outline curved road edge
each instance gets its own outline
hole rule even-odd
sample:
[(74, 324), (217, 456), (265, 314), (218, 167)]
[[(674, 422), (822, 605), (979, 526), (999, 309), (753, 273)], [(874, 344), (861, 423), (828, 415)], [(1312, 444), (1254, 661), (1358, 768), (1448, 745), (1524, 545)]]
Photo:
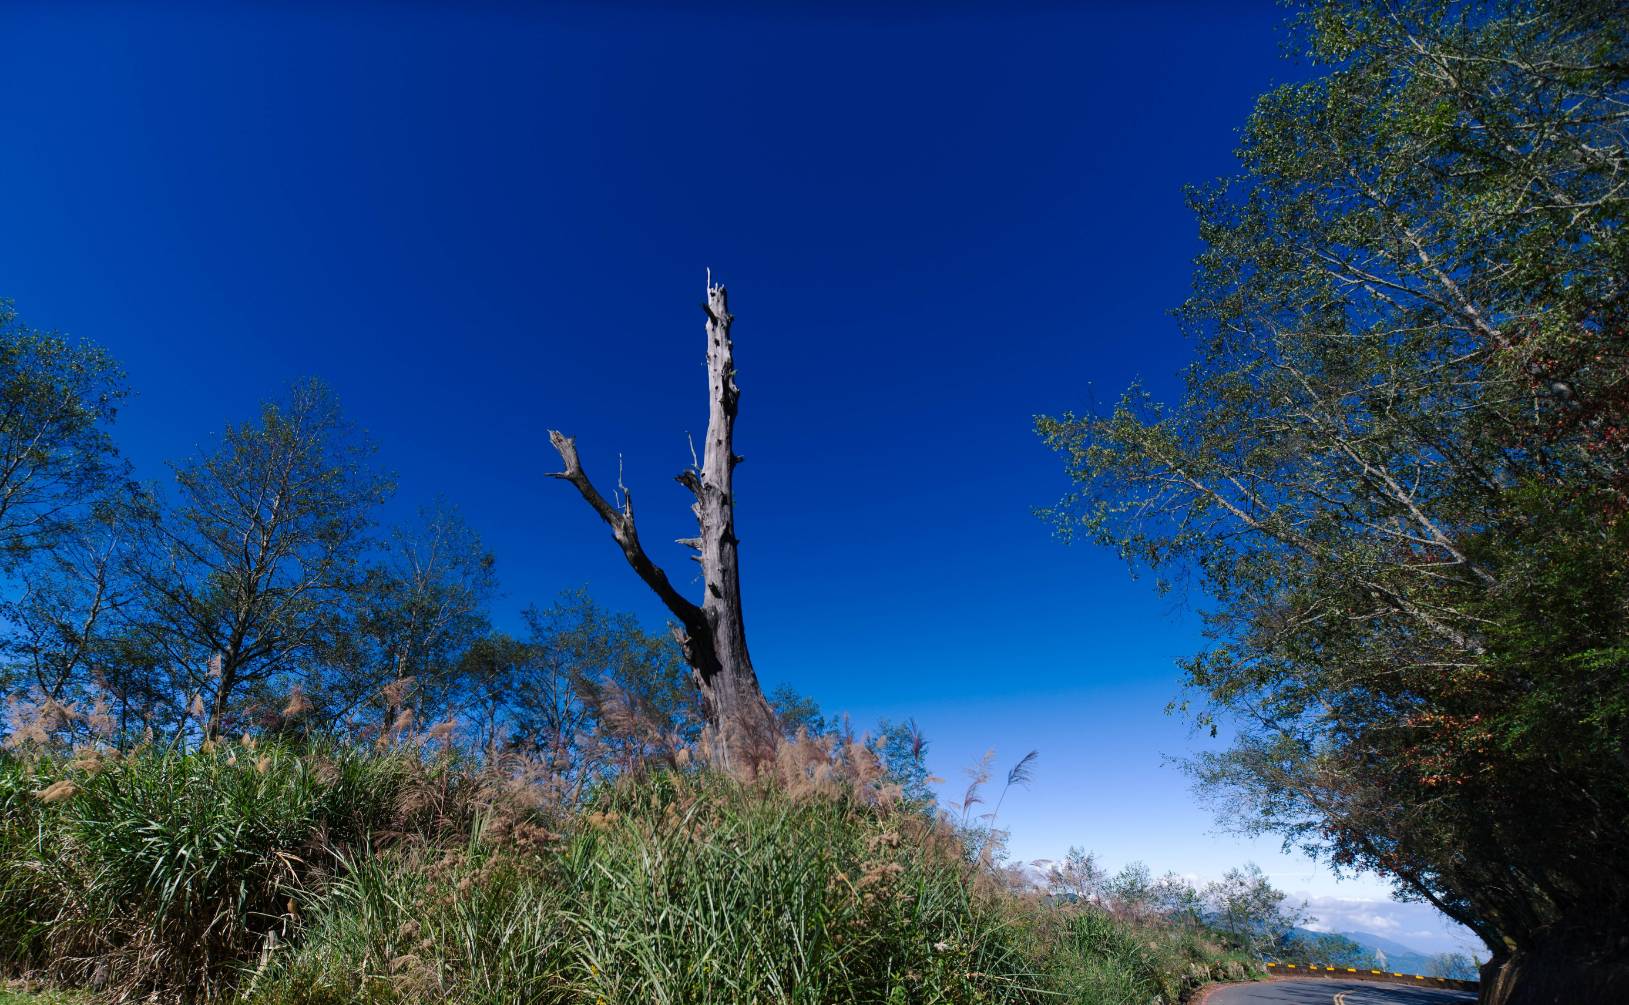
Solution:
[(1473, 1005), (1478, 997), (1470, 992), (1327, 978), (1275, 978), (1259, 981), (1209, 985), (1188, 1005)]

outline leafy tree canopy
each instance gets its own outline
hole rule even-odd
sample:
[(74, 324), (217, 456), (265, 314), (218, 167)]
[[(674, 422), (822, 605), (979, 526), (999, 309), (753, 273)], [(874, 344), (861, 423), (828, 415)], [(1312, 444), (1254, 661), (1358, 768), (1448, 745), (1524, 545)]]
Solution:
[(87, 503), (106, 493), (125, 473), (108, 429), (126, 392), (122, 370), (104, 349), (88, 343), (75, 343), (58, 334), (34, 329), (21, 322), (9, 301), (0, 299), (0, 564), (12, 569), (36, 549), (53, 544)]
[(1134, 387), (1109, 414), (1041, 417), (1038, 430), (1064, 457), (1077, 489), (1054, 513), (1063, 528), (1113, 546), (1166, 587), (1195, 571), (1207, 598), (1208, 648), (1185, 663), (1189, 683), (1207, 700), (1200, 722), (1236, 729), (1231, 749), (1201, 758), (1193, 767), (1241, 823), (1278, 832), (1341, 865), (1379, 870), (1474, 929), (1501, 955), (1568, 941), (1580, 955), (1615, 952), (1600, 919), (1629, 916), (1629, 588), (1629, 242), (1621, 225), (1629, 202), (1629, 21), (1620, 5), (1594, 2), (1392, 3), (1316, 0), (1296, 20), (1321, 76), (1265, 94), (1243, 130), (1239, 176), (1190, 194), (1204, 243), (1192, 296), (1177, 313), (1196, 344), (1181, 400), (1167, 404)]

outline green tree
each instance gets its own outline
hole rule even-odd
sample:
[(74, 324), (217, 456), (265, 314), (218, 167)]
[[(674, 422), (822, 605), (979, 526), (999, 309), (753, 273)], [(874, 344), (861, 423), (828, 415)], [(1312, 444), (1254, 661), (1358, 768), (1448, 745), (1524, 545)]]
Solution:
[(251, 696), (266, 716), (275, 716), (294, 686), (320, 687), (323, 657), (343, 630), (361, 584), (375, 511), (390, 491), (390, 482), (370, 466), (372, 448), (344, 418), (334, 395), (318, 381), (295, 384), (284, 402), (264, 405), (257, 423), (227, 427), (214, 450), (176, 466), (174, 504), (161, 506), (133, 568), (142, 588), (147, 616), (142, 627), (148, 641), (177, 672), (176, 689), (190, 696), (189, 720), (207, 739), (252, 724)]
[(931, 784), (936, 780), (927, 767), (926, 759), (929, 742), (913, 718), (896, 723), (884, 718), (878, 721), (875, 736), (870, 742), (889, 780), (899, 786), (902, 796), (913, 804), (932, 808), (936, 803), (936, 797)]
[(468, 700), (465, 674), (473, 665), (464, 660), (471, 647), (491, 633), (488, 606), (497, 587), (494, 556), (453, 507), (442, 502), (421, 510), (414, 525), (396, 528), (380, 546), (378, 555), (364, 570), (353, 601), (346, 606), (347, 625), (333, 634), (321, 655), (324, 680), (313, 711), (329, 723), (353, 722), (378, 737), (403, 730), (414, 718), (423, 724), (454, 719)]
[(20, 321), (10, 301), (0, 299), (0, 562), (8, 571), (73, 526), (89, 502), (102, 497), (125, 477), (125, 468), (107, 431), (126, 392), (122, 370), (104, 350), (89, 343), (75, 343), (58, 334), (31, 329)]
[(1040, 431), (1065, 457), (1078, 489), (1057, 511), (1065, 527), (1111, 545), (1169, 587), (1181, 571), (1199, 572), (1212, 644), (1185, 664), (1189, 681), (1209, 702), (1199, 721), (1233, 728), (1233, 747), (1198, 760), (1195, 771), (1242, 824), (1275, 831), (1342, 866), (1379, 870), (1479, 933), (1494, 953), (1489, 1001), (1614, 1001), (1629, 998), (1622, 933), (1605, 919), (1629, 916), (1629, 519), (1629, 246), (1621, 223), (1629, 206), (1629, 16), (1606, 2), (1394, 3), (1316, 0), (1296, 20), (1321, 75), (1264, 95), (1244, 129), (1239, 177), (1192, 196), (1205, 245), (1182, 319), (1198, 346), (1181, 402), (1165, 406), (1135, 387), (1110, 414), (1041, 418)]
[(1371, 966), (1373, 956), (1362, 946), (1344, 935), (1312, 932), (1297, 929), (1285, 933), (1271, 953), (1278, 961), (1303, 965), (1317, 965), (1358, 968)]
[(1155, 897), (1155, 881), (1147, 864), (1138, 860), (1126, 865), (1118, 872), (1104, 882), (1102, 891), (1105, 902), (1113, 913), (1120, 917), (1137, 924), (1147, 924), (1156, 912)]
[(1457, 980), (1477, 980), (1478, 968), (1476, 961), (1466, 953), (1453, 952), (1436, 954), (1430, 960), (1427, 969), (1427, 976), (1437, 976)]
[(132, 541), (132, 509), (103, 498), (92, 504), (75, 520), (55, 532), (50, 546), (39, 550), (11, 574), (18, 595), (4, 606), (7, 634), (0, 648), (0, 674), (13, 679), (9, 701), (13, 733), (24, 721), (33, 723), (33, 739), (64, 740), (96, 733), (109, 740), (119, 731), (107, 705), (112, 690), (127, 691), (134, 665), (125, 646), (130, 610), (140, 600), (135, 585), (124, 569)]
[(547, 760), (562, 777), (586, 779), (636, 767), (646, 759), (670, 756), (698, 739), (703, 725), (697, 692), (681, 651), (670, 635), (646, 633), (632, 615), (604, 610), (584, 591), (571, 591), (547, 608), (528, 608), (523, 615), (528, 631), (525, 641), (492, 640), (481, 647), (480, 658), (488, 660), (489, 672), (482, 685), (489, 698), (494, 734), (503, 732), (506, 746)]
[(8, 742), (64, 738), (106, 725), (107, 717), (95, 711), (88, 687), (97, 673), (106, 673), (105, 643), (126, 593), (118, 562), (125, 538), (118, 499), (128, 472), (108, 433), (125, 390), (122, 372), (105, 350), (23, 325), (8, 301), (0, 300), (0, 574), (5, 577), (5, 595), (0, 600), (0, 693), (6, 697)]
[(1202, 894), (1187, 878), (1173, 872), (1168, 872), (1155, 881), (1152, 892), (1152, 899), (1157, 911), (1166, 921), (1183, 929), (1194, 930), (1203, 926), (1206, 908)]
[(829, 729), (827, 721), (818, 703), (812, 697), (802, 694), (790, 686), (783, 684), (772, 690), (767, 697), (779, 723), (783, 734), (788, 739), (794, 739), (800, 731), (811, 737), (825, 735)]
[(1236, 949), (1264, 959), (1272, 947), (1282, 942), (1290, 931), (1305, 919), (1301, 908), (1287, 904), (1286, 894), (1274, 887), (1259, 867), (1252, 863), (1228, 871), (1220, 880), (1206, 885), (1200, 894), (1211, 925)]
[(1097, 861), (1095, 855), (1078, 846), (1071, 846), (1062, 861), (1050, 864), (1046, 874), (1047, 890), (1050, 895), (1070, 903), (1081, 904), (1093, 902), (1101, 898), (1108, 879), (1107, 873)]

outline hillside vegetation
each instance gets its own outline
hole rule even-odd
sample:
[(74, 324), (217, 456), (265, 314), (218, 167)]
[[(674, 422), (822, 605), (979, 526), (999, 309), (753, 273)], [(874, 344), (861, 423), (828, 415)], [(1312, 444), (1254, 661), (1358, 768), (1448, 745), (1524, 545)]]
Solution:
[(779, 763), (750, 783), (680, 768), (632, 772), (602, 783), (573, 807), (553, 798), (532, 764), (476, 762), (415, 747), (375, 750), (230, 742), (200, 750), (8, 754), (0, 766), (0, 966), (35, 985), (180, 1001), (225, 1000), (293, 1005), (405, 1002), (1074, 1002), (1135, 1005), (1175, 1002), (1205, 979), (1245, 977), (1253, 965), (1218, 932), (1147, 911), (1137, 918), (1109, 903), (1048, 896), (972, 855), (956, 827), (899, 796), (868, 749), (804, 740), (785, 743)]

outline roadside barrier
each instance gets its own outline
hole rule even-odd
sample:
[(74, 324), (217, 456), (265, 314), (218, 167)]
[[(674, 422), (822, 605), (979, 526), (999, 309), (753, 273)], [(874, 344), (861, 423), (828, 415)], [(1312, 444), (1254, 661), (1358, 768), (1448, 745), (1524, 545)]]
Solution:
[(1266, 965), (1269, 976), (1289, 976), (1331, 978), (1349, 980), (1369, 980), (1477, 992), (1480, 982), (1384, 971), (1375, 969), (1330, 966), (1324, 965), (1303, 965), (1269, 962)]

